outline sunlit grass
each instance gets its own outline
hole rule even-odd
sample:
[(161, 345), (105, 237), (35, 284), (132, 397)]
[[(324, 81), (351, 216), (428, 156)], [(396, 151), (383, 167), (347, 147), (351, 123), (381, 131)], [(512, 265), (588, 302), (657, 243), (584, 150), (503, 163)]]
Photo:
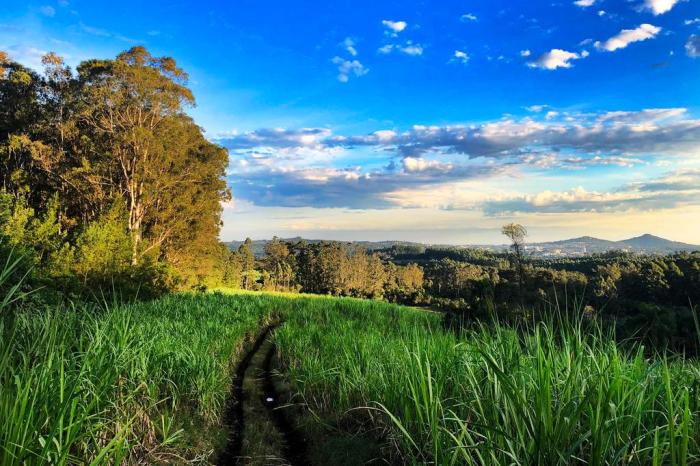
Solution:
[(180, 453), (192, 450), (182, 439), (181, 427), (196, 417), (202, 425), (217, 425), (230, 387), (233, 362), (240, 351), (245, 336), (255, 334), (262, 320), (270, 315), (271, 308), (263, 302), (231, 299), (221, 295), (183, 295), (167, 297), (153, 302), (123, 306), (104, 311), (81, 307), (19, 312), (11, 324), (3, 320), (0, 370), (0, 464), (61, 464), (145, 461), (170, 457), (169, 447), (177, 445)]
[(226, 290), (218, 293), (172, 295), (156, 301), (98, 310), (84, 307), (19, 311), (13, 318), (2, 318), (0, 359), (0, 464), (89, 464), (213, 460), (214, 441), (202, 441), (221, 431), (220, 420), (230, 388), (232, 370), (249, 337), (257, 333), (266, 320), (277, 316), (285, 322), (274, 334), (288, 379), (319, 421), (350, 431), (371, 431), (380, 435), (400, 462), (418, 464), (691, 464), (700, 456), (698, 416), (699, 363), (676, 356), (649, 356), (640, 348), (621, 350), (611, 337), (593, 326), (584, 332), (581, 321), (554, 321), (523, 329), (484, 324), (459, 333), (444, 328), (440, 315), (375, 301)]
[(294, 380), (312, 409), (325, 417), (356, 418), (356, 426), (362, 426), (362, 414), (374, 426), (384, 427), (403, 462), (421, 464), (657, 464), (683, 465), (696, 462), (700, 453), (697, 392), (700, 368), (696, 362), (667, 357), (647, 358), (641, 348), (622, 351), (612, 338), (594, 327), (584, 332), (578, 322), (541, 323), (524, 332), (498, 325), (483, 325), (459, 335), (444, 331), (429, 317), (406, 313), (397, 318), (395, 308), (370, 305), (363, 308), (315, 307), (294, 316), (277, 332), (278, 346), (288, 362), (289, 376)]

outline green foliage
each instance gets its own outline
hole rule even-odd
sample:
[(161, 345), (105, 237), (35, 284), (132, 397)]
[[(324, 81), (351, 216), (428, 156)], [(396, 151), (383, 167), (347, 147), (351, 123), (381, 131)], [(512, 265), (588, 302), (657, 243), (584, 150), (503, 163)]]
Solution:
[(305, 312), (294, 312), (276, 336), (290, 376), (305, 400), (324, 423), (356, 430), (389, 431), (386, 442), (396, 446), (397, 464), (523, 464), (562, 465), (573, 464), (691, 464), (700, 460), (699, 406), (694, 400), (698, 373), (697, 361), (659, 357), (648, 359), (641, 348), (619, 350), (612, 336), (581, 320), (552, 319), (524, 328), (482, 324), (456, 334), (441, 329), (439, 315), (402, 310), (371, 303), (341, 303), (307, 307)]
[(0, 315), (0, 458), (2, 465), (77, 464), (139, 464), (170, 463), (174, 457), (196, 460), (211, 454), (232, 375), (232, 361), (239, 357), (246, 336), (253, 334), (274, 309), (265, 301), (234, 299), (215, 294), (197, 295), (182, 294), (169, 296), (156, 301), (112, 308), (99, 312), (91, 307), (59, 307), (38, 312), (29, 308), (18, 309), (12, 320)]
[(88, 225), (84, 232), (79, 235), (76, 241), (76, 262), (75, 267), (76, 275), (82, 280), (86, 281), (93, 278), (102, 280), (122, 274), (131, 266), (131, 239), (128, 233), (127, 226), (126, 209), (122, 203), (116, 202), (102, 217)]
[[(34, 268), (34, 275), (64, 291), (72, 290), (76, 283), (112, 283), (115, 277), (128, 275), (148, 282), (131, 284), (130, 294), (139, 287), (159, 288), (165, 283), (155, 269), (179, 276), (167, 279), (167, 284), (195, 287), (214, 282), (220, 285), (226, 260), (220, 253), (218, 238), (222, 202), (230, 197), (224, 178), (228, 153), (205, 139), (200, 128), (183, 111), (195, 101), (187, 85), (187, 76), (170, 57), (153, 57), (145, 48), (138, 46), (118, 55), (114, 60), (87, 60), (79, 65), (76, 74), (53, 52), (42, 58), (45, 70), (42, 76), (10, 60), (4, 52), (0, 57), (0, 230), (5, 242), (20, 250)], [(124, 226), (108, 219), (116, 203), (120, 203)], [(125, 252), (118, 248), (128, 248), (130, 271), (124, 263)]]
[(217, 439), (216, 430), (229, 389), (235, 359), (240, 356), (246, 340), (275, 314), (286, 322), (274, 335), (288, 378), (324, 428), (383, 434), (380, 438), (401, 464), (622, 464), (691, 464), (700, 458), (699, 405), (693, 400), (699, 372), (696, 361), (661, 355), (648, 357), (639, 346), (620, 350), (612, 336), (587, 320), (550, 319), (526, 328), (481, 324), (457, 331), (446, 328), (442, 315), (379, 302), (294, 295), (285, 296), (247, 293), (231, 295), (175, 294), (153, 301), (103, 310), (68, 306), (40, 312), (24, 306), (0, 319), (0, 439), (2, 464), (148, 463), (169, 462), (176, 456), (191, 461), (217, 446), (202, 439)]

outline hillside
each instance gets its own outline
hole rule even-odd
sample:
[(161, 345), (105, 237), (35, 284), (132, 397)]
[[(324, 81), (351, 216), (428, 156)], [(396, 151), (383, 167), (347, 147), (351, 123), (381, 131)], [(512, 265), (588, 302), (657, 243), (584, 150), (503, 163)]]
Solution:
[(699, 250), (700, 246), (669, 240), (649, 234), (645, 234), (640, 236), (621, 241), (623, 243), (636, 250), (651, 251), (665, 251), (670, 252)]
[(551, 256), (564, 255), (580, 255), (594, 253), (601, 253), (618, 250), (641, 254), (668, 254), (676, 252), (700, 250), (700, 246), (670, 240), (649, 234), (645, 234), (640, 236), (618, 241), (613, 241), (587, 236), (565, 240), (530, 244), (527, 249), (537, 255)]
[[(645, 234), (640, 236), (618, 241), (608, 240), (587, 236), (548, 242), (529, 243), (525, 246), (529, 254), (540, 257), (561, 256), (575, 256), (596, 253), (603, 253), (611, 251), (624, 251), (639, 254), (667, 254), (678, 252), (700, 250), (700, 245), (696, 245), (670, 240), (649, 234)], [(388, 241), (355, 241), (350, 243), (364, 247), (367, 251), (373, 251), (390, 248), (396, 246), (405, 246), (423, 248), (428, 247), (447, 248), (451, 247), (464, 248), (485, 249), (498, 252), (506, 250), (508, 246), (504, 244), (491, 245), (479, 244), (455, 245), (440, 245), (402, 241)], [(253, 240), (252, 247), (255, 257), (263, 257), (265, 245), (271, 240)], [(231, 250), (235, 250), (244, 242), (240, 241), (231, 241), (225, 243)], [(282, 239), (287, 242), (298, 242), (304, 238), (298, 237)], [(318, 239), (303, 239), (308, 243), (314, 244), (323, 241)]]

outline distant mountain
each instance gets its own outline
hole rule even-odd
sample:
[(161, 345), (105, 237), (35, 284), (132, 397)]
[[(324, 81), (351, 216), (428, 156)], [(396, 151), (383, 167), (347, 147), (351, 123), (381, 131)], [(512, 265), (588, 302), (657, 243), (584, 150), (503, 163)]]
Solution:
[[(563, 240), (526, 244), (526, 252), (535, 257), (553, 257), (574, 256), (615, 251), (623, 251), (640, 254), (667, 254), (685, 251), (700, 251), (700, 245), (695, 245), (673, 241), (649, 234), (645, 234), (640, 236), (618, 241), (613, 241), (587, 236)], [(432, 245), (421, 243), (402, 241), (356, 241), (347, 243), (357, 244), (369, 251), (390, 248), (394, 246), (450, 248), (448, 247), (484, 249), (498, 252), (507, 250), (508, 246), (504, 244), (496, 245)], [(259, 257), (264, 256), (264, 247), (270, 240), (254, 240), (252, 248), (255, 255)], [(241, 245), (243, 241), (232, 241), (226, 243), (230, 249), (235, 250)], [(299, 237), (281, 239), (288, 242), (296, 242), (303, 239)], [(305, 239), (309, 243), (317, 243), (324, 240), (312, 239)]]
[(564, 240), (538, 243), (527, 244), (527, 250), (534, 255), (545, 256), (566, 256), (608, 252), (617, 250), (641, 254), (668, 254), (676, 252), (700, 250), (700, 246), (669, 240), (649, 234), (619, 241), (611, 241), (588, 236)]
[(700, 246), (668, 240), (660, 237), (649, 234), (645, 234), (640, 236), (621, 241), (623, 243), (636, 250), (663, 252), (692, 251), (700, 250)]

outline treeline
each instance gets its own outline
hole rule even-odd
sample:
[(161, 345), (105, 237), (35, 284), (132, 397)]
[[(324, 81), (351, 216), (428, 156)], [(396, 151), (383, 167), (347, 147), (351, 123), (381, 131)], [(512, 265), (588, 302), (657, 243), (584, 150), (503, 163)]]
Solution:
[(275, 238), (265, 246), (264, 258), (256, 259), (252, 250), (252, 242), (249, 238), (235, 251), (230, 253), (227, 270), (223, 281), (229, 286), (252, 290), (289, 291), (377, 299), (386, 299), (392, 301), (417, 303), (422, 301), (424, 278), (423, 269), (415, 264), (402, 266), (389, 262), (384, 262), (379, 254), (366, 252), (363, 248), (345, 243), (328, 241), (310, 244), (304, 241), (285, 242)]
[(188, 75), (169, 57), (153, 57), (144, 47), (135, 47), (110, 60), (93, 59), (82, 62), (74, 72), (59, 56), (50, 53), (43, 57), (44, 73), (25, 68), (0, 51), (0, 257), (23, 257), (32, 279), (47, 287), (77, 293), (113, 290), (126, 294), (154, 295), (175, 287), (190, 287), (221, 276), (227, 252), (218, 240), (222, 202), (230, 197), (224, 178), (228, 159), (226, 150), (207, 141), (194, 121), (184, 112), (196, 101), (187, 85)]
[[(503, 318), (534, 318), (548, 314), (556, 307), (595, 315), (608, 323), (615, 323), (619, 338), (640, 338), (657, 348), (663, 346), (696, 352), (699, 340), (695, 330), (692, 306), (700, 302), (700, 252), (660, 256), (645, 256), (625, 254), (609, 254), (553, 261), (524, 259), (520, 269), (514, 255), (477, 251), (441, 249), (408, 250), (403, 246), (370, 253), (353, 244), (334, 242), (307, 243), (303, 241), (286, 242), (275, 239), (266, 245), (264, 256), (256, 260), (249, 239), (229, 255), (226, 285), (253, 290), (269, 290), (301, 292), (380, 299), (441, 309), (466, 318), (482, 318), (495, 313)], [(407, 251), (416, 262), (407, 262)]]

